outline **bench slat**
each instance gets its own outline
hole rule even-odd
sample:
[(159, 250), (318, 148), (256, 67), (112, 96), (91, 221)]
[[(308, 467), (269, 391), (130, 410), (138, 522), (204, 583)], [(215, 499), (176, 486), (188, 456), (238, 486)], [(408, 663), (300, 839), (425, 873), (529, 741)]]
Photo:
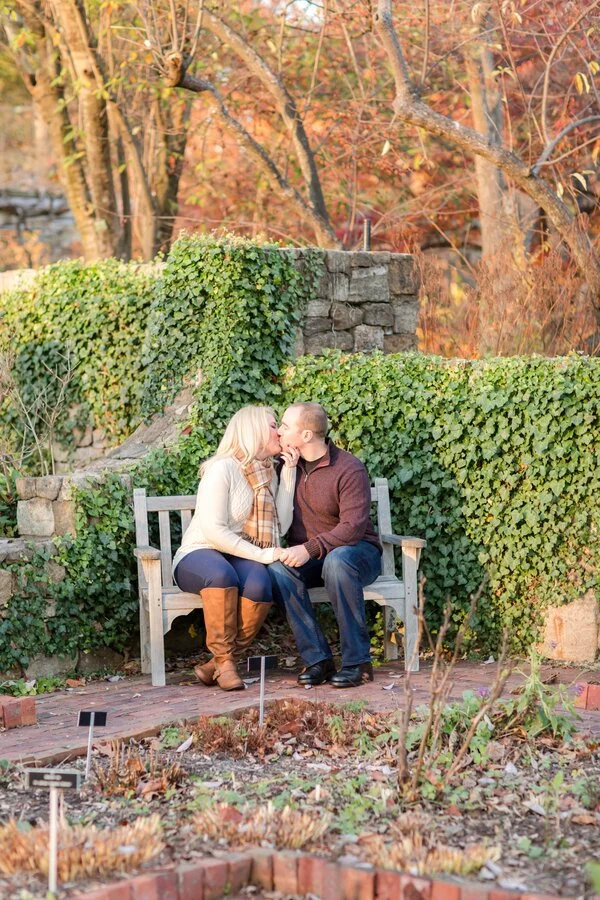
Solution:
[(192, 514), (191, 510), (187, 509), (181, 509), (180, 514), (181, 512), (182, 534), (182, 538), (185, 533), (191, 522)]
[(173, 586), (172, 570), (172, 560), (170, 524), (170, 513), (164, 509), (158, 512), (159, 522), (159, 528), (161, 556), (162, 583), (164, 587), (169, 587)]
[(171, 512), (185, 509), (194, 510), (196, 505), (197, 495), (179, 495), (181, 496), (159, 497), (147, 497), (147, 512), (153, 512), (165, 510)]

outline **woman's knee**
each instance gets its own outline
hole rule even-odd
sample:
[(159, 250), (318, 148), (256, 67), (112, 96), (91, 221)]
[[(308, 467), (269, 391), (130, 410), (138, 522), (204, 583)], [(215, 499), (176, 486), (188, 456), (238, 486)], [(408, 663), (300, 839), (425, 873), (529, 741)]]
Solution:
[(233, 567), (218, 551), (196, 551), (183, 558), (176, 568), (176, 581), (181, 590), (192, 593), (197, 593), (207, 588), (225, 589), (234, 587), (239, 589), (239, 582), (237, 574)]
[(241, 584), (240, 589), (244, 597), (256, 602), (272, 602), (273, 596), (273, 586), (271, 578), (266, 567), (262, 565), (261, 570), (253, 570), (248, 576), (243, 584)]

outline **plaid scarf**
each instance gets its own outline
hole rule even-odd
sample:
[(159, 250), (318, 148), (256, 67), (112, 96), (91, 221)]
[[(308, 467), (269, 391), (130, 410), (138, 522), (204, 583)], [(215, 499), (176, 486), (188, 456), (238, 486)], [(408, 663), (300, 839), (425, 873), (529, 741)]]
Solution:
[(271, 460), (263, 461), (256, 459), (242, 465), (240, 458), (236, 457), (240, 463), (242, 471), (252, 489), (254, 496), (253, 506), (250, 514), (244, 525), (242, 536), (253, 544), (263, 548), (280, 546), (279, 525), (275, 501), (272, 492), (273, 467)]

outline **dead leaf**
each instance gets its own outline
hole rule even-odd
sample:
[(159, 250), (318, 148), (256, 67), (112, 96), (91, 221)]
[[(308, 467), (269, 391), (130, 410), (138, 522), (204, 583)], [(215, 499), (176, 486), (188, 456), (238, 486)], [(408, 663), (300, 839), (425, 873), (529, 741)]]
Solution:
[(84, 679), (66, 679), (65, 684), (68, 687), (78, 687), (85, 686), (86, 683)]
[(449, 815), (458, 817), (462, 817), (462, 812), (456, 804), (450, 804), (446, 811)]
[(600, 826), (600, 820), (596, 816), (588, 814), (580, 814), (572, 817), (570, 821), (575, 824), (584, 825), (593, 825)]
[(136, 787), (136, 794), (139, 796), (146, 796), (150, 794), (158, 793), (164, 789), (164, 784), (162, 779), (155, 779), (147, 782), (140, 782)]

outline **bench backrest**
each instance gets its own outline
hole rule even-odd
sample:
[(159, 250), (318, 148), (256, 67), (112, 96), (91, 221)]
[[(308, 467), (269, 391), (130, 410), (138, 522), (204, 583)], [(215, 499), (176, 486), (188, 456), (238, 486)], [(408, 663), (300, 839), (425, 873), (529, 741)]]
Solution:
[[(149, 545), (149, 530), (148, 513), (158, 512), (159, 535), (162, 581), (163, 587), (173, 587), (172, 568), (173, 553), (171, 543), (170, 513), (179, 513), (181, 520), (182, 536), (189, 525), (196, 505), (196, 494), (161, 497), (146, 495), (145, 489), (135, 489), (133, 493), (136, 534), (136, 546), (141, 547)], [(376, 479), (371, 491), (371, 501), (376, 507), (376, 523), (380, 534), (392, 534), (389, 494), (387, 479)], [(390, 544), (384, 546), (382, 565), (383, 575), (391, 576), (395, 575), (393, 548)], [(142, 566), (138, 563), (138, 574), (140, 581), (140, 586), (145, 587)]]

